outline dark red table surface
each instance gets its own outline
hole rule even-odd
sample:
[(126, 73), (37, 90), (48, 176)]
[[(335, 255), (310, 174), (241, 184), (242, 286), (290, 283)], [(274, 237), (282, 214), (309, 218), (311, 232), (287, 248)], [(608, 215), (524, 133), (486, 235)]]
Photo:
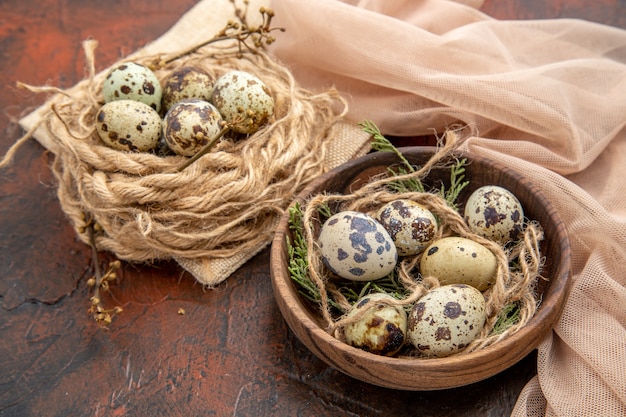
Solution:
[[(99, 328), (86, 312), (90, 294), (86, 281), (93, 273), (90, 248), (78, 241), (58, 204), (54, 181), (49, 169), (50, 155), (33, 139), (20, 149), (11, 168), (0, 171), (0, 416), (375, 416), (404, 415), (427, 416), (508, 416), (522, 387), (537, 373), (535, 352), (499, 375), (466, 387), (442, 391), (408, 392), (379, 388), (347, 377), (317, 359), (293, 336), (280, 315), (272, 294), (269, 271), (269, 250), (265, 249), (215, 290), (206, 291), (175, 264), (166, 262), (151, 266), (124, 264), (108, 300), (125, 308), (107, 331)], [(192, 0), (165, 1), (159, 0), (12, 0), (0, 1), (0, 155), (23, 134), (16, 122), (19, 117), (43, 103), (44, 97), (15, 88), (17, 80), (33, 85), (72, 86), (84, 77), (81, 43), (86, 38), (98, 39), (97, 67), (99, 71), (161, 35), (197, 2)], [(567, 1), (563, 0), (487, 0), (481, 10), (499, 19), (581, 18), (626, 29), (626, 0)]]

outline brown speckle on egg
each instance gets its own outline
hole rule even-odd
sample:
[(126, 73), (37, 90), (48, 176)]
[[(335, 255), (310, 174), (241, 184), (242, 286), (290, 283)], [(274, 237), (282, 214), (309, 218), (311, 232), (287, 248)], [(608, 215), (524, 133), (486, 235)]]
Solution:
[(446, 340), (447, 341), (451, 340), (451, 332), (449, 328), (447, 327), (438, 327), (436, 331), (435, 332), (435, 340), (438, 341)]
[(143, 92), (149, 95), (153, 95), (154, 94), (156, 89), (153, 83), (149, 81), (144, 81), (143, 85)]
[(444, 310), (444, 316), (450, 318), (454, 319), (459, 317), (462, 313), (461, 306), (458, 302), (451, 302), (453, 301), (446, 303)]

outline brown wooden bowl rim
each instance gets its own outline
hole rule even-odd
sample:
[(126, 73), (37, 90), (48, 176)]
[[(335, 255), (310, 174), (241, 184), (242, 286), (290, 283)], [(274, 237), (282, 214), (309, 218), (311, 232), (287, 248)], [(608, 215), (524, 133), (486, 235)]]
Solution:
[[(335, 338), (329, 334), (310, 318), (299, 297), (297, 301), (298, 309), (283, 311), (282, 303), (278, 303), (285, 320), (289, 314), (299, 321), (312, 338), (328, 344), (334, 350), (343, 352), (344, 360), (349, 355), (347, 362), (361, 365), (374, 362), (392, 369), (410, 369), (415, 375), (415, 380), (404, 384), (396, 384), (377, 375), (360, 379), (373, 384), (397, 389), (418, 390), (446, 389), (469, 384), (490, 377), (511, 366), (535, 349), (552, 327), (560, 315), (570, 287), (571, 263), (571, 253), (566, 229), (558, 213), (542, 191), (538, 189), (520, 173), (496, 161), (481, 156), (463, 155), (473, 162), (478, 162), (515, 175), (524, 186), (532, 187), (537, 199), (541, 200), (560, 233), (561, 261), (555, 268), (555, 275), (545, 293), (543, 299), (555, 300), (552, 308), (539, 308), (529, 323), (515, 333), (491, 345), (469, 353), (439, 358), (387, 357), (373, 354), (351, 346)], [(342, 171), (376, 157), (372, 153), (347, 162), (312, 181), (290, 204), (301, 203), (329, 178)], [(281, 269), (271, 268), (271, 278), (275, 296), (286, 300), (294, 298), (293, 285), (284, 262)], [(286, 259), (285, 239), (287, 235), (289, 217), (287, 213), (281, 219), (272, 243), (271, 259)], [(303, 342), (315, 354), (330, 365), (345, 373), (354, 377), (351, 372), (339, 363), (333, 363), (325, 355), (321, 356), (316, 347)], [(434, 152), (434, 147), (415, 146), (399, 148), (402, 153)], [(494, 364), (487, 371), (474, 373), (470, 364), (487, 363)], [(460, 372), (466, 373), (462, 381), (456, 384), (446, 376)], [(420, 373), (429, 375), (430, 382), (427, 387), (419, 382)], [(551, 323), (542, 332), (538, 333), (535, 323)], [(432, 383), (432, 375), (442, 375), (441, 383)], [(297, 337), (302, 341), (298, 333), (292, 328)]]

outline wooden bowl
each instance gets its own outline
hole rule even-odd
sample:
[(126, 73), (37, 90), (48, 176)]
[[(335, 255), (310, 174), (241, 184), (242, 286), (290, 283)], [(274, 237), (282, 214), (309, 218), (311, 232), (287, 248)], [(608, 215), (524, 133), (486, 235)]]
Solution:
[[(465, 177), (471, 181), (458, 200), (463, 202), (472, 191), (482, 185), (490, 184), (503, 186), (517, 196), (524, 208), (527, 217), (538, 221), (544, 229), (545, 235), (541, 250), (546, 260), (542, 275), (549, 280), (541, 280), (538, 290), (542, 296), (542, 302), (535, 315), (527, 325), (505, 339), (471, 353), (440, 358), (387, 357), (373, 354), (351, 346), (329, 335), (324, 329), (320, 313), (298, 294), (298, 290), (288, 271), (288, 257), (286, 239), (291, 236), (288, 226), (289, 215), (284, 215), (278, 227), (271, 247), (271, 278), (276, 301), (284, 318), (299, 340), (318, 357), (334, 368), (361, 381), (384, 387), (405, 390), (439, 390), (471, 384), (499, 373), (522, 359), (537, 347), (559, 317), (570, 285), (570, 246), (565, 226), (547, 197), (534, 185), (517, 172), (491, 160), (476, 157), (469, 159)], [(376, 152), (346, 163), (313, 181), (295, 200), (302, 203), (305, 197), (326, 191), (347, 193), (399, 161), (393, 153)], [(412, 164), (421, 165), (433, 155), (434, 147), (407, 147), (399, 149)], [(449, 169), (433, 169), (426, 181), (448, 181)]]

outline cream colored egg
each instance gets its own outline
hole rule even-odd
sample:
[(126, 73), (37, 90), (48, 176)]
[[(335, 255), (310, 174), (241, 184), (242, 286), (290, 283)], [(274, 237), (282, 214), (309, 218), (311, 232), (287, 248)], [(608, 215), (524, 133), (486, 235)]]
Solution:
[(216, 80), (213, 92), (210, 100), (222, 115), (225, 121), (232, 124), (234, 131), (245, 134), (251, 134), (255, 132), (270, 119), (274, 111), (274, 100), (269, 89), (263, 81), (254, 75), (244, 71), (230, 71)]
[(358, 281), (369, 281), (379, 279), (386, 276), (394, 270), (398, 258), (397, 251), (390, 236), (383, 226), (370, 216), (364, 213), (353, 211), (344, 211), (335, 214), (326, 220), (322, 226), (318, 240), (318, 244), (323, 263), (333, 272), (343, 278)]
[(409, 315), (408, 322), (408, 338), (415, 348), (425, 355), (439, 357), (445, 357), (458, 352), (462, 350), (480, 334), (486, 320), (485, 300), (481, 292), (471, 286), (460, 284), (453, 284), (432, 289), (415, 303)]
[(419, 253), (432, 242), (437, 232), (438, 227), (436, 218), (427, 208), (420, 204), (411, 200), (396, 200), (386, 204), (379, 209), (375, 217), (389, 233), (393, 240), (400, 256), (406, 256), (415, 255)]
[(465, 220), (469, 228), (475, 233), (491, 240), (505, 244), (510, 241), (514, 241), (518, 239), (523, 228), (524, 216), (524, 212), (521, 204), (517, 197), (505, 188), (493, 185), (488, 185), (479, 188), (472, 193), (465, 204), (464, 213)]
[(422, 276), (435, 276), (442, 285), (449, 284), (468, 284), (483, 292), (495, 282), (497, 268), (497, 259), (493, 252), (484, 246), (472, 240), (460, 237), (446, 237), (435, 241), (425, 250), (420, 261), (420, 272)]
[(162, 100), (162, 108), (165, 113), (171, 106), (180, 101), (188, 99), (199, 99), (209, 101), (213, 90), (215, 79), (205, 71), (199, 68), (192, 66), (185, 66), (174, 71), (164, 82)]
[(143, 65), (132, 62), (126, 62), (118, 65), (110, 70), (105, 79), (102, 88), (105, 103), (118, 100), (130, 100), (142, 102), (148, 105), (158, 112), (160, 111), (162, 96), (162, 88), (156, 74), (147, 67)]
[(221, 116), (215, 107), (206, 101), (198, 99), (189, 99), (180, 101), (173, 105), (163, 119), (163, 136), (166, 143), (169, 148), (178, 155), (189, 156), (193, 156), (207, 144), (218, 135), (222, 127), (222, 120)]
[(407, 314), (401, 306), (395, 306), (383, 303), (387, 300), (395, 300), (392, 296), (382, 293), (374, 293), (363, 297), (354, 304), (346, 317), (353, 317), (362, 311), (366, 311), (362, 317), (356, 321), (345, 326), (344, 333), (347, 343), (353, 346), (378, 355), (391, 356), (398, 352), (405, 344), (407, 329)]
[(157, 147), (161, 133), (161, 119), (158, 113), (151, 107), (143, 103), (131, 100), (117, 100), (105, 104), (101, 107), (96, 116), (96, 131), (103, 142), (108, 146), (115, 149), (138, 152), (149, 151)]

